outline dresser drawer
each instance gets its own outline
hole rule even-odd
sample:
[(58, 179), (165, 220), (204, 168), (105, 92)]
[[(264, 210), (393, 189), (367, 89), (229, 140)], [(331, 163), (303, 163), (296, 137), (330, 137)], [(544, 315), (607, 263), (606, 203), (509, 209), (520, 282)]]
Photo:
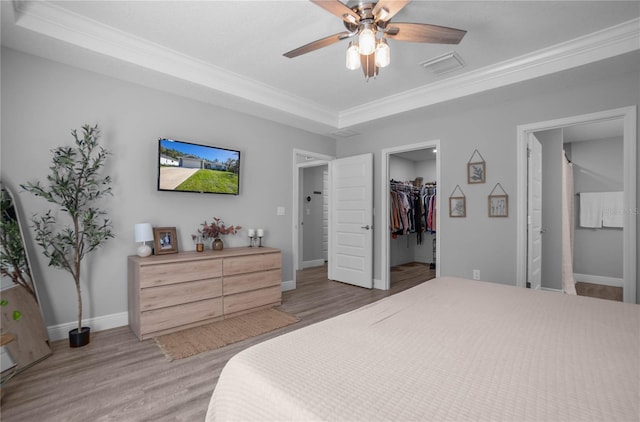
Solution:
[(188, 281), (221, 277), (222, 273), (222, 259), (211, 259), (209, 260), (201, 260), (185, 262), (180, 262), (152, 265), (148, 265), (140, 267), (140, 287), (142, 288), (183, 282)]
[(140, 291), (140, 309), (143, 311), (177, 305), (222, 296), (222, 278), (210, 279), (145, 288)]
[(281, 263), (281, 253), (278, 249), (267, 247), (241, 247), (201, 253), (190, 251), (148, 257), (128, 256), (128, 298), (129, 324), (136, 337), (141, 340), (220, 320), (228, 316), (238, 315), (280, 304), (282, 276)]
[(275, 286), (280, 286), (282, 282), (281, 269), (276, 269), (274, 270), (229, 276), (224, 276), (223, 291), (225, 295), (233, 294), (242, 292), (252, 290)]
[(276, 305), (281, 303), (281, 287), (279, 284), (278, 286), (255, 290), (224, 296), (224, 312), (225, 316), (229, 314), (267, 305)]
[(218, 297), (211, 299), (203, 300), (196, 302), (174, 306), (142, 312), (141, 317), (142, 335), (179, 326), (220, 316), (222, 315), (222, 297)]
[(254, 272), (281, 268), (281, 254), (279, 253), (272, 253), (257, 255), (230, 257), (224, 259), (223, 270), (223, 274), (226, 276), (230, 275)]

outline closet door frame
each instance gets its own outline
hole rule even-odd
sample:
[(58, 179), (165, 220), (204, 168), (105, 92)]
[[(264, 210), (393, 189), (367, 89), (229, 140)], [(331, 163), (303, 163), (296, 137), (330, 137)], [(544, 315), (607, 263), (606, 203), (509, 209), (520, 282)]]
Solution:
[[(436, 157), (436, 182), (438, 187), (441, 186), (441, 154), (440, 139), (383, 149), (381, 152), (381, 165), (380, 198), (384, 198), (382, 201), (383, 210), (378, 217), (378, 227), (382, 228), (377, 233), (379, 244), (381, 245), (380, 274), (380, 280), (374, 280), (374, 288), (385, 290), (389, 290), (391, 286), (389, 261), (390, 249), (389, 214), (390, 214), (389, 185), (390, 176), (389, 167), (390, 156), (399, 153), (432, 148), (436, 148), (437, 152)], [(440, 276), (440, 253), (441, 249), (440, 244), (441, 239), (440, 230), (442, 217), (441, 208), (442, 200), (440, 197), (436, 204), (436, 215), (438, 216), (436, 220), (436, 277)]]
[(302, 268), (302, 256), (300, 253), (301, 231), (299, 225), (300, 220), (301, 186), (301, 169), (318, 166), (327, 165), (336, 157), (299, 149), (293, 149), (293, 194), (292, 192), (293, 201), (291, 214), (292, 218), (292, 243), (293, 269), (292, 280), (283, 282), (283, 291), (295, 289), (297, 281), (296, 272)]
[(636, 106), (630, 106), (621, 108), (517, 126), (517, 182), (518, 186), (517, 199), (517, 274), (516, 285), (520, 287), (526, 287), (527, 275), (527, 219), (527, 142), (529, 133), (588, 123), (617, 119), (621, 119), (624, 127), (623, 141), (624, 147), (623, 177), (624, 185), (624, 205), (625, 209), (623, 239), (624, 246), (623, 293), (623, 302), (636, 303), (636, 284), (637, 268), (636, 241), (637, 227), (636, 223), (637, 203), (636, 192), (637, 169)]

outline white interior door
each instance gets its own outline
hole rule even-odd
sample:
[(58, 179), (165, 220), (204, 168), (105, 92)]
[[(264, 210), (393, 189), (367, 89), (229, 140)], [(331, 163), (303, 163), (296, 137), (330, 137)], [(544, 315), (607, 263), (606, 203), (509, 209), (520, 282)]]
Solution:
[(368, 154), (333, 160), (330, 164), (331, 184), (330, 204), (330, 242), (329, 277), (334, 280), (368, 288), (373, 288), (373, 154)]
[(323, 188), (322, 192), (323, 204), (323, 214), (322, 221), (323, 235), (322, 239), (323, 251), (323, 257), (326, 263), (328, 260), (328, 255), (329, 233), (328, 235), (329, 227), (329, 172), (324, 170), (323, 175)]
[(542, 229), (541, 225), (542, 219), (542, 148), (540, 141), (530, 132), (528, 142), (528, 192), (528, 223), (527, 236), (528, 240), (527, 244), (528, 250), (527, 273), (527, 285), (533, 289), (541, 290), (541, 276), (542, 264), (541, 260), (542, 248)]

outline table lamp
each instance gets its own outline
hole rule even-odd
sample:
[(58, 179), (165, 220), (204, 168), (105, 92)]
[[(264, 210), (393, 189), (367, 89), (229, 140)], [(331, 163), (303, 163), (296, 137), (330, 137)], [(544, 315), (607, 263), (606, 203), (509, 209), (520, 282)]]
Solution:
[(151, 255), (152, 249), (145, 242), (153, 240), (153, 234), (152, 225), (149, 223), (139, 223), (135, 225), (134, 231), (135, 233), (135, 242), (141, 242), (141, 245), (137, 249), (137, 255), (141, 257), (147, 257)]

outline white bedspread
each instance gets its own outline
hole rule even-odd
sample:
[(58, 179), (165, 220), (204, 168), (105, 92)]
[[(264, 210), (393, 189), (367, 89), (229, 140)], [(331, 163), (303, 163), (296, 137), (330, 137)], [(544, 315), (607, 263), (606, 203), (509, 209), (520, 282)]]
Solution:
[(209, 405), (206, 421), (318, 421), (457, 421), (476, 420), (509, 421), (640, 421), (640, 306), (456, 278), (442, 277), (343, 315), (283, 335), (254, 346), (234, 356), (224, 368)]

